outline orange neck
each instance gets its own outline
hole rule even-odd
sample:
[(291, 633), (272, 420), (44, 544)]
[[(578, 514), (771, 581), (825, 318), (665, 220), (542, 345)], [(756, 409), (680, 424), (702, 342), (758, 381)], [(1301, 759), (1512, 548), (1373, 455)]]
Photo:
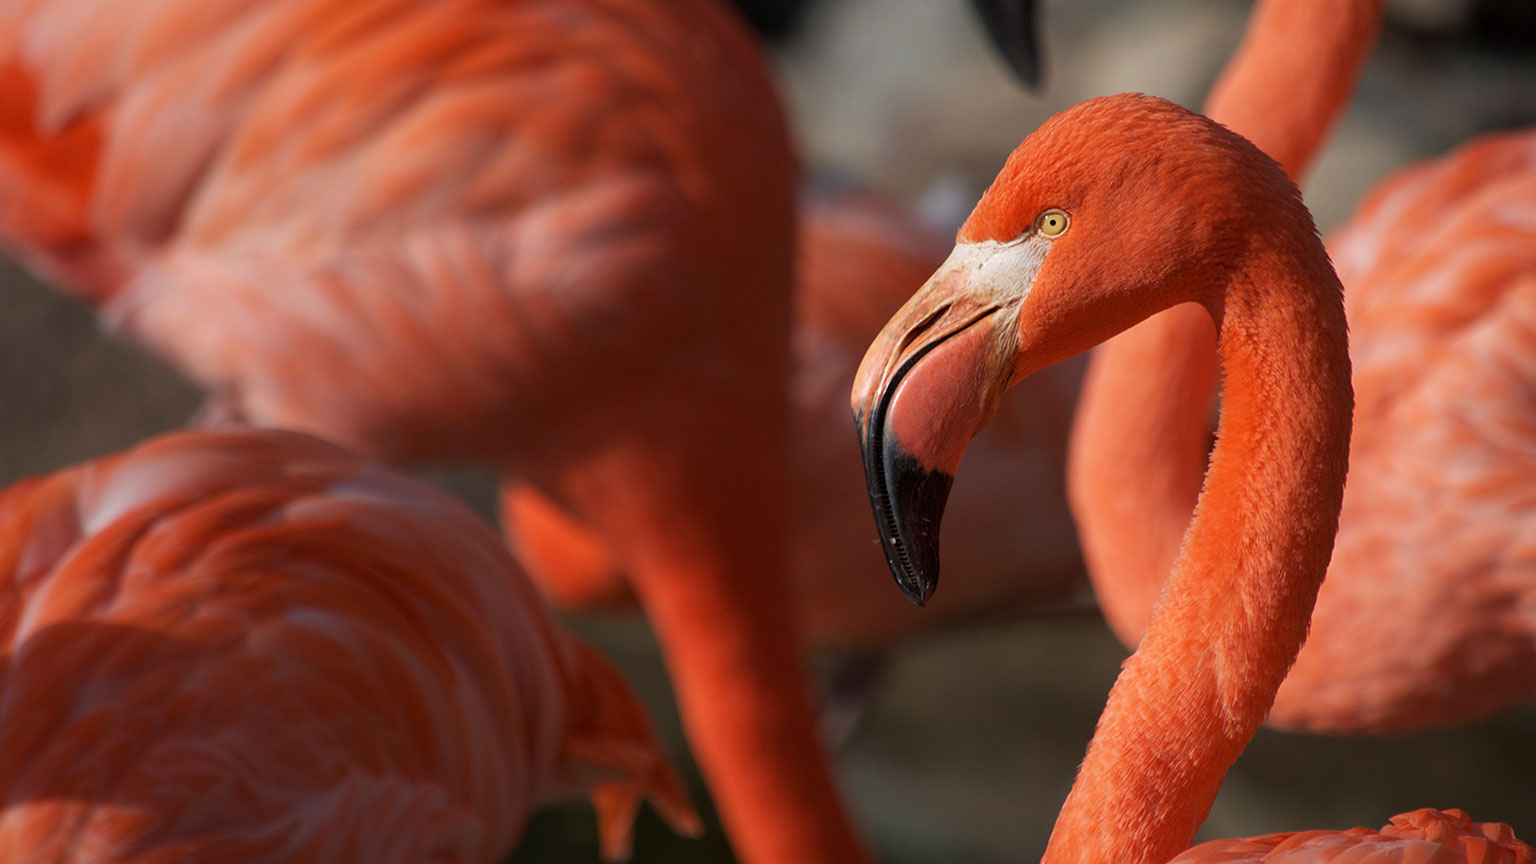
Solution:
[(1299, 185), (1325, 138), (1349, 100), (1373, 44), (1382, 13), (1383, 0), (1259, 0), (1242, 43), (1208, 97), (1204, 113), (1246, 137), (1282, 166)]
[(1276, 249), (1256, 256), (1222, 298), (1209, 304), (1220, 330), (1219, 347), (1227, 380), (1225, 403), (1209, 474), (1179, 560), (1139, 649), (1123, 668), (1051, 839), (1044, 861), (1160, 864), (1187, 847), (1206, 815), (1224, 776), (1262, 721), (1299, 650), (1333, 545), (1347, 464), (1352, 402), (1341, 288), (1319, 244)]
[[(1198, 493), (1210, 450), (1210, 416), (1216, 384), (1215, 333), (1207, 313), (1191, 305), (1165, 311), (1099, 347), (1092, 357), (1075, 418), (1068, 467), (1069, 494), (1087, 565), (1107, 620), (1126, 645), (1138, 642), (1178, 550)], [(1332, 0), (1260, 0), (1243, 42), (1211, 94), (1205, 113), (1253, 141), (1299, 181), (1348, 99), (1371, 48), (1381, 13), (1382, 0), (1337, 3)]]

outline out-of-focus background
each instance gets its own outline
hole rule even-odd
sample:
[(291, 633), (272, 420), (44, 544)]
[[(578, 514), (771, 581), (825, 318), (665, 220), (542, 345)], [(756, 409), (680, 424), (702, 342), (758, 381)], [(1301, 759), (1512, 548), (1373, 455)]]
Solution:
[[(965, 0), (814, 0), (797, 16), (785, 16), (789, 3), (762, 3), (787, 30), (773, 50), (807, 168), (841, 173), (919, 205), (935, 224), (953, 228), (1017, 142), (1049, 115), (1089, 96), (1139, 89), (1196, 107), (1241, 35), (1250, 7), (1244, 0), (1066, 0), (1043, 4), (1046, 85), (1035, 95), (1023, 92), (1006, 73)], [(1094, 615), (1043, 621), (993, 621), (925, 637), (896, 651), (838, 757), (847, 796), (880, 857), (888, 862), (1019, 861), (1038, 857), (1124, 651)], [(1347, 218), (1361, 194), (1389, 172), (1416, 159), (1440, 154), (1479, 131), (1536, 124), (1536, 3), (1531, 0), (1392, 0), (1388, 22), (1350, 110), (1304, 190), (1324, 231)], [(1319, 739), (1262, 731), (1229, 778), (1201, 835), (1215, 837), (1308, 828), (1378, 825), (1393, 813), (1421, 806), (1462, 807), (1481, 819), (1508, 821), (1525, 839), (1536, 839), (1536, 710), (1524, 709), (1486, 726), (1401, 739)], [(0, 267), (0, 484), (112, 451), (184, 422), (199, 405), (195, 391), (163, 366), (103, 335), (89, 311), (4, 264)], [(634, 678), (681, 760), (686, 757), (659, 659), (643, 624), (587, 618), (574, 623)], [(590, 811), (576, 803), (539, 814), (514, 861), (597, 861)], [(641, 825), (636, 861), (730, 861), (717, 830), (708, 841), (677, 841), (648, 816)], [(491, 514), (490, 486), (483, 477), (443, 474), (436, 478)]]

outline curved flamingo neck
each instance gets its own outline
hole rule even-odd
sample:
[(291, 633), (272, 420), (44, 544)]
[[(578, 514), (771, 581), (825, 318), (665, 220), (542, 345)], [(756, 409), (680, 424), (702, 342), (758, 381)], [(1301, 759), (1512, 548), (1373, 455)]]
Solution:
[(1207, 99), (1204, 113), (1246, 137), (1282, 166), (1299, 185), (1325, 138), (1348, 103), (1375, 39), (1382, 13), (1383, 0), (1259, 0), (1243, 40)]
[(1209, 307), (1220, 328), (1219, 348), (1228, 384), (1209, 475), (1171, 579), (1152, 616), (1146, 636), (1116, 682), (1074, 787), (1058, 819), (1044, 862), (1160, 864), (1187, 847), (1206, 815), (1224, 776), (1262, 721), (1304, 640), (1310, 615), (1330, 557), (1347, 466), (1352, 400), (1341, 287), (1316, 239), (1260, 253)]
[[(1068, 491), (1088, 570), (1108, 623), (1127, 645), (1137, 644), (1176, 556), (1197, 497), (1210, 450), (1210, 413), (1216, 387), (1215, 334), (1209, 315), (1194, 305), (1169, 309), (1099, 346), (1091, 359), (1075, 417), (1068, 463)], [(1381, 15), (1382, 0), (1339, 3), (1334, 0), (1260, 0), (1243, 41), (1207, 101), (1206, 114), (1254, 142), (1299, 181), (1348, 100), (1372, 46)]]

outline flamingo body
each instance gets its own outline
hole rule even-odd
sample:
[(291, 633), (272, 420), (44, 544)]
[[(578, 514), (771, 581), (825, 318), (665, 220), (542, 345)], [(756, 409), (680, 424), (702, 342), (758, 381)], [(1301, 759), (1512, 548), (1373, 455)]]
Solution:
[(0, 242), (99, 308), (113, 328), (154, 351), (209, 390), (213, 416), (306, 431), (386, 460), (474, 461), (516, 476), (591, 525), (628, 573), (658, 633), (693, 749), (744, 861), (861, 861), (816, 732), (784, 585), (785, 453), (795, 162), (768, 69), (749, 34), (713, 0), (447, 0), (219, 0), (141, 0), (106, 10), (83, 0), (14, 0), (0, 5), (0, 72), (6, 76), (0, 138)]
[(1327, 864), (1334, 862), (1360, 864), (1526, 864), (1536, 861), (1536, 850), (1518, 839), (1506, 824), (1472, 822), (1463, 811), (1422, 809), (1395, 816), (1379, 831), (1361, 828), (1344, 831), (1321, 830), (1276, 834), (1244, 839), (1216, 840), (1200, 844), (1175, 857), (1170, 864)]
[(530, 811), (542, 798), (596, 785), (608, 854), (622, 854), (639, 795), (649, 795), (676, 824), (697, 829), (695, 819), (631, 692), (612, 666), (557, 626), (494, 534), (455, 501), (328, 444), (292, 432), (204, 431), (168, 434), (124, 453), (15, 485), (0, 496), (0, 582), (7, 600), (0, 630), (7, 659), (0, 719), (0, 779), (7, 807), (0, 816), (0, 857), (14, 861), (495, 862), (511, 851)]
[(1305, 647), (1277, 697), (1272, 722), (1283, 727), (1322, 731), (1406, 731), (1481, 719), (1536, 697), (1536, 132), (1487, 135), (1441, 159), (1408, 169), (1378, 186), (1349, 223), (1329, 240), (1345, 289), (1352, 333), (1357, 429), (1339, 536)]
[[(701, 296), (695, 287), (726, 272), (719, 259), (753, 254), (748, 244), (718, 249), (707, 242), (700, 225), (744, 200), (746, 188), (721, 188), (755, 158), (789, 176), (787, 147), (774, 154), (775, 109), (742, 126), (715, 120), (733, 113), (727, 99), (773, 99), (758, 71), (738, 58), (745, 41), (709, 3), (687, 0), (672, 12), (624, 0), (422, 3), (291, 0), (210, 5), (192, 0), (146, 4), (126, 22), (87, 3), (51, 0), (4, 6), (7, 128), (0, 142), (0, 209), (8, 246), (66, 287), (96, 301), (114, 327), (174, 362), (238, 416), (266, 425), (308, 431), (389, 459), (480, 459), (502, 465), (519, 452), (520, 429), (546, 428), (615, 392), (613, 367), (683, 329), (668, 315), (692, 306), (696, 325), (712, 307), (744, 305), (722, 279)], [(772, 206), (751, 226), (774, 237)], [(761, 86), (762, 94), (736, 92), (737, 83)]]

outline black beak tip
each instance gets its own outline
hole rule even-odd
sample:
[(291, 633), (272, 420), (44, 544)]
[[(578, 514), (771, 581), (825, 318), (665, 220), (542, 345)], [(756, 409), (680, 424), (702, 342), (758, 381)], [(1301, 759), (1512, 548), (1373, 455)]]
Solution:
[(1038, 87), (1041, 81), (1041, 57), (1036, 30), (1036, 12), (1037, 0), (972, 0), (995, 46), (1003, 55), (1016, 76), (1030, 88)]
[(939, 576), (939, 524), (954, 478), (948, 472), (926, 469), (892, 439), (886, 436), (877, 462), (866, 448), (866, 466), (870, 497), (884, 554), (898, 588), (914, 604), (924, 607), (936, 590)]
[(902, 594), (911, 602), (918, 607), (925, 607), (928, 600), (932, 597), (937, 585), (937, 576), (935, 572), (932, 578), (916, 578), (904, 579), (898, 576), (896, 580), (897, 585)]

